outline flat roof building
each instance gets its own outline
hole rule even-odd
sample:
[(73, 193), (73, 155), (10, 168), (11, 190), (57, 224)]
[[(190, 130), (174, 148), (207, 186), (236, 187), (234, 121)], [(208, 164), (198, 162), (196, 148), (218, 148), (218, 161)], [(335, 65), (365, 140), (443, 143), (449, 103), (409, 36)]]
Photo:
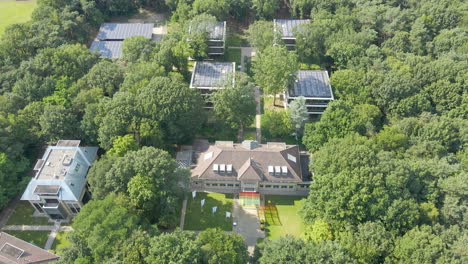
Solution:
[(293, 48), (296, 44), (296, 38), (295, 33), (299, 26), (310, 23), (310, 20), (306, 19), (274, 19), (274, 31), (276, 32), (280, 32), (281, 38), (287, 47)]
[(226, 82), (230, 81), (235, 82), (235, 75), (234, 77), (235, 70), (235, 62), (199, 62), (195, 62), (190, 84), (190, 88), (198, 89), (206, 101), (207, 103), (205, 108), (213, 108), (212, 102), (210, 100), (210, 95), (218, 89), (222, 89)]
[(211, 22), (207, 21), (208, 22), (199, 23), (196, 25), (191, 25), (189, 31), (191, 33), (204, 32), (208, 32), (208, 55), (224, 55), (225, 50), (226, 28), (226, 21), (215, 22)]
[(66, 219), (70, 216), (75, 215), (79, 212), (84, 203), (91, 199), (87, 189), (87, 174), (88, 170), (96, 158), (98, 147), (79, 147), (80, 140), (60, 140), (56, 146), (48, 146), (42, 158), (37, 161), (34, 168), (36, 173), (29, 183), (20, 200), (25, 200), (29, 201), (37, 213), (41, 215), (50, 217), (52, 219)]
[(128, 38), (136, 36), (142, 36), (148, 39), (152, 39), (153, 33), (154, 24), (150, 23), (106, 23), (102, 24), (97, 35), (96, 39), (92, 43), (90, 50), (99, 52), (101, 58), (120, 58), (122, 54), (123, 41)]
[(11, 264), (22, 264), (29, 263), (33, 264), (46, 263), (53, 262), (59, 259), (59, 256), (52, 253), (37, 246), (15, 237), (4, 232), (0, 232), (0, 263)]
[(285, 100), (284, 105), (287, 106), (294, 100), (301, 96), (305, 97), (309, 115), (310, 114), (322, 114), (326, 108), (329, 101), (334, 100), (334, 98), (327, 70), (299, 70), (297, 73), (297, 78), (292, 86), (286, 91), (284, 96)]
[(123, 41), (93, 41), (90, 50), (99, 52), (101, 58), (120, 58), (122, 54), (122, 51)]
[(150, 23), (103, 23), (100, 28), (96, 38), (99, 40), (116, 41), (123, 41), (124, 39), (136, 36), (142, 36), (146, 38), (151, 39), (153, 32), (154, 24)]

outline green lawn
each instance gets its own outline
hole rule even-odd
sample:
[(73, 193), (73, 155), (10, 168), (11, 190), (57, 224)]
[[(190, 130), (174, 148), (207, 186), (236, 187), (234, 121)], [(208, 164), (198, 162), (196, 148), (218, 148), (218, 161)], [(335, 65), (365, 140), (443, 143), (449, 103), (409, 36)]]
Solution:
[(33, 244), (42, 248), (44, 248), (45, 245), (47, 240), (50, 233), (49, 231), (18, 231), (14, 230), (14, 231), (10, 230), (6, 230), (5, 232), (11, 235), (28, 242)]
[(25, 22), (29, 20), (31, 16), (32, 12), (36, 6), (36, 1), (34, 0), (21, 1), (9, 0), (0, 0), (0, 36), (2, 35), (6, 27), (11, 24), (16, 23)]
[(277, 217), (275, 214), (269, 215), (265, 211), (266, 217), (267, 226), (266, 228), (267, 238), (272, 239), (276, 239), (282, 236), (289, 234), (299, 237), (304, 233), (304, 225), (298, 213), (301, 206), (303, 197), (289, 196), (265, 196), (265, 205), (271, 204), (276, 205), (277, 211)]
[[(211, 193), (197, 193), (195, 199), (192, 198), (192, 194), (190, 192), (187, 204), (187, 208), (186, 212), (184, 230), (204, 230), (208, 228), (219, 228), (225, 231), (232, 231), (232, 218), (226, 218), (226, 212), (232, 212), (233, 195), (229, 194)], [(212, 207), (217, 206), (217, 212), (212, 214)], [(203, 208), (201, 206), (201, 199), (206, 199)]]
[(231, 48), (227, 48), (226, 51), (224, 60), (228, 62), (234, 62), (236, 63), (236, 67), (240, 65), (241, 65), (241, 49)]
[(32, 217), (33, 212), (34, 210), (30, 203), (26, 201), (20, 201), (15, 209), (15, 210), (8, 220), (7, 225), (54, 225), (50, 223), (49, 223), (47, 217)]
[(70, 232), (62, 231), (60, 232), (58, 232), (50, 250), (56, 254), (59, 253), (62, 249), (67, 247), (71, 245), (71, 243), (67, 238), (66, 234)]

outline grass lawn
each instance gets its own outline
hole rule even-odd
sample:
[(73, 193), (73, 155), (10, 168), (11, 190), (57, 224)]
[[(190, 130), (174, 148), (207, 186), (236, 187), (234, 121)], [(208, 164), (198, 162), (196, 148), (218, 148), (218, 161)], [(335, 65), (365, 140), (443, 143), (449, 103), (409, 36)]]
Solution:
[(33, 244), (39, 247), (44, 248), (45, 245), (47, 240), (50, 233), (49, 231), (28, 231), (6, 230), (5, 232), (11, 235), (28, 242)]
[[(232, 218), (226, 218), (226, 212), (232, 212), (233, 194), (207, 193), (197, 193), (195, 199), (192, 198), (192, 194), (190, 192), (187, 204), (187, 208), (185, 220), (184, 230), (204, 230), (208, 228), (219, 228), (225, 231), (232, 231)], [(217, 212), (212, 214), (212, 207), (217, 206)], [(201, 199), (205, 199), (205, 203), (202, 212)]]
[(289, 234), (299, 237), (304, 233), (304, 225), (298, 213), (301, 206), (303, 197), (289, 196), (265, 196), (265, 205), (272, 204), (276, 206), (277, 210), (277, 215), (274, 213), (270, 214), (267, 212), (265, 212), (267, 225), (266, 228), (267, 238), (272, 239), (276, 239), (280, 237)]
[(71, 245), (71, 242), (67, 239), (66, 235), (70, 232), (62, 231), (60, 232), (58, 232), (50, 250), (56, 254), (59, 253), (62, 249), (67, 247)]
[(0, 0), (0, 36), (2, 35), (6, 27), (11, 24), (16, 23), (26, 22), (30, 19), (32, 12), (36, 6), (36, 1), (34, 0), (23, 1), (7, 0)]
[(33, 217), (32, 215), (34, 210), (30, 203), (26, 201), (20, 201), (15, 209), (15, 210), (8, 220), (7, 225), (54, 225), (50, 223), (49, 223), (47, 217)]
[(240, 65), (241, 65), (241, 49), (233, 48), (227, 48), (226, 51), (224, 60), (227, 62), (234, 62), (236, 63), (236, 67)]
[(244, 131), (244, 139), (247, 140), (256, 140), (256, 130), (254, 129), (246, 129), (246, 131)]

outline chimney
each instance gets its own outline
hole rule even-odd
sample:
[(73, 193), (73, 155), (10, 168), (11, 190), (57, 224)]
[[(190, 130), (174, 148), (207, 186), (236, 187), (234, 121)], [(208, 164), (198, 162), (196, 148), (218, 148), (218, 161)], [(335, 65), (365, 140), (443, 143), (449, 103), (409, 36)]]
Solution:
[(250, 150), (254, 149), (258, 147), (258, 142), (254, 140), (244, 140), (242, 143), (242, 147), (246, 149)]

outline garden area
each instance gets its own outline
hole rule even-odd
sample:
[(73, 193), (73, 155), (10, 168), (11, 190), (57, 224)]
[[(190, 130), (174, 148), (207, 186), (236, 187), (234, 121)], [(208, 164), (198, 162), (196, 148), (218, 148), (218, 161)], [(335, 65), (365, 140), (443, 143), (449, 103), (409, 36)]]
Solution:
[(273, 240), (288, 234), (298, 237), (303, 234), (305, 228), (301, 218), (298, 213), (302, 205), (303, 199), (305, 197), (289, 196), (272, 196), (265, 196), (265, 211), (264, 209), (266, 224), (266, 234), (268, 238)]
[(56, 254), (59, 254), (61, 250), (71, 245), (71, 243), (67, 238), (67, 233), (69, 233), (70, 232), (62, 231), (61, 232), (57, 232), (55, 239), (50, 250), (51, 251)]
[(52, 224), (48, 222), (48, 218), (46, 217), (32, 217), (34, 210), (30, 203), (26, 201), (20, 201), (14, 211), (11, 215), (7, 223), (7, 225), (52, 225)]
[(5, 232), (17, 238), (21, 239), (25, 241), (33, 244), (39, 247), (44, 248), (45, 245), (47, 241), (50, 231), (28, 231), (10, 230), (5, 231)]
[[(232, 212), (233, 206), (233, 194), (209, 193), (203, 193), (196, 193), (196, 197), (192, 199), (192, 193), (188, 194), (186, 215), (185, 220), (184, 230), (190, 230), (201, 231), (210, 228), (218, 228), (225, 231), (232, 231), (232, 217), (226, 219), (226, 212)], [(214, 214), (211, 209), (216, 206), (217, 210)], [(202, 208), (201, 201), (205, 200), (203, 207)]]
[(16, 23), (27, 22), (30, 18), (33, 11), (36, 6), (36, 1), (34, 0), (19, 1), (13, 0), (0, 0), (0, 36), (2, 35), (5, 29), (8, 25)]

